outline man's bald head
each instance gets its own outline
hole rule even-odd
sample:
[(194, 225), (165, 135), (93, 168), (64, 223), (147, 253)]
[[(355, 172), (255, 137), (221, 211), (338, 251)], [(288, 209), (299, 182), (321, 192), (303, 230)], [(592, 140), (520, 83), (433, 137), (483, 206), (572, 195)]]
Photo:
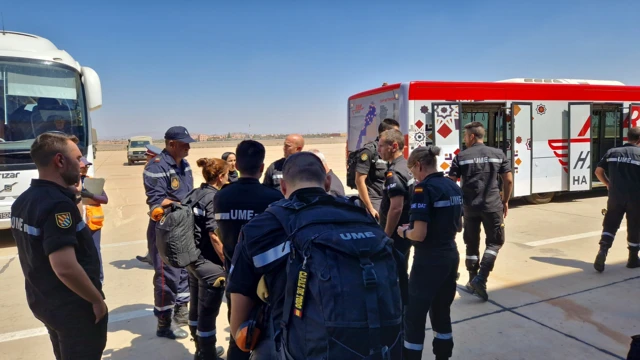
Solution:
[(328, 177), (323, 163), (314, 153), (308, 152), (299, 152), (289, 156), (283, 166), (283, 177), (281, 181), (281, 188), (283, 193), (286, 197), (293, 192), (299, 189), (305, 188), (318, 187), (325, 189), (327, 192), (330, 187), (330, 177)]
[(285, 138), (283, 150), (284, 152), (284, 157), (287, 158), (292, 155), (296, 153), (301, 152), (304, 146), (304, 140), (302, 136), (298, 134), (290, 134)]

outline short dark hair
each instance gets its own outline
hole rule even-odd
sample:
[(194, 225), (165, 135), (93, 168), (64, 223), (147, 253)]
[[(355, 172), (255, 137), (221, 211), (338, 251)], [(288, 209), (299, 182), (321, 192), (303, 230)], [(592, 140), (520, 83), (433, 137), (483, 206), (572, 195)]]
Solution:
[(48, 166), (54, 158), (56, 154), (64, 152), (65, 156), (69, 140), (76, 144), (79, 142), (78, 138), (74, 135), (67, 134), (62, 132), (55, 131), (51, 131), (38, 135), (31, 146), (30, 153), (32, 159), (36, 165), (37, 168), (42, 168)]
[(628, 141), (631, 142), (638, 142), (640, 139), (640, 127), (633, 127), (628, 130)]
[(398, 150), (403, 150), (405, 145), (404, 142), (404, 137), (402, 133), (398, 130), (396, 129), (389, 129), (391, 130), (387, 130), (380, 134), (380, 139), (384, 138), (387, 141), (385, 141), (388, 145), (392, 145), (395, 141), (398, 145)]
[(287, 182), (294, 184), (301, 182), (308, 182), (318, 184), (319, 186), (323, 186), (327, 174), (324, 165), (318, 156), (311, 152), (299, 152), (288, 157), (283, 166), (283, 179)]
[(378, 134), (380, 134), (385, 131), (400, 127), (399, 122), (391, 118), (385, 118), (380, 124), (378, 127)]
[(229, 156), (234, 155), (234, 156), (236, 155), (232, 152), (226, 152), (222, 154), (221, 159), (227, 161)]
[(261, 143), (254, 140), (244, 140), (237, 145), (236, 150), (236, 167), (240, 172), (241, 174), (254, 175), (258, 174), (265, 158), (265, 147)]
[(484, 126), (479, 122), (473, 122), (466, 124), (464, 127), (465, 130), (474, 135), (477, 139), (481, 140), (484, 138), (485, 132)]

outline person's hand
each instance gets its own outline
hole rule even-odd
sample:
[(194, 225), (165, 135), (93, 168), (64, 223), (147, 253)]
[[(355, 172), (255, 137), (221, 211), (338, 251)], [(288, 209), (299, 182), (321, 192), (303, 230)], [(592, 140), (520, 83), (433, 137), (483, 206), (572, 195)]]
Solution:
[(380, 220), (379, 212), (374, 209), (369, 209), (369, 211), (374, 218), (375, 218), (377, 222), (378, 221)]
[(80, 194), (82, 195), (80, 196), (84, 198), (88, 198), (92, 199), (95, 195), (89, 191), (85, 189), (83, 189)]
[(107, 308), (106, 304), (102, 299), (101, 301), (92, 305), (93, 311), (96, 318), (95, 324), (96, 322), (96, 324), (101, 320), (102, 320), (107, 313)]
[(399, 236), (404, 238), (404, 231), (409, 228), (409, 224), (403, 224), (397, 228), (397, 232)]
[(503, 215), (505, 219), (507, 217), (508, 209), (508, 202), (503, 202)]

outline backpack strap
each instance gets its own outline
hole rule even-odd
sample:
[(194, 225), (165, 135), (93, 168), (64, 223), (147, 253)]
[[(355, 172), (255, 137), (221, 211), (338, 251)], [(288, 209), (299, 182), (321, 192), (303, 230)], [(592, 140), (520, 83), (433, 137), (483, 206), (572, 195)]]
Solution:
[(365, 293), (364, 297), (367, 310), (367, 319), (369, 331), (369, 340), (370, 354), (373, 354), (381, 350), (381, 328), (379, 306), (378, 298), (376, 289), (377, 285), (377, 276), (374, 270), (374, 266), (369, 257), (360, 257), (360, 265), (363, 270), (363, 279), (365, 286)]

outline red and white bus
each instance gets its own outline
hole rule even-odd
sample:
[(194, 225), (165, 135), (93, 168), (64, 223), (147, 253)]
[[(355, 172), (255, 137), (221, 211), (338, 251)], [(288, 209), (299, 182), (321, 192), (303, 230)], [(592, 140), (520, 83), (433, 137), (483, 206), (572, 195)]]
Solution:
[(442, 148), (438, 164), (440, 170), (447, 173), (453, 158), (464, 147), (462, 127), (473, 120), (483, 123), (487, 132), (484, 143), (503, 150), (511, 161), (514, 178), (513, 197), (523, 197), (535, 204), (550, 202), (555, 193), (567, 191), (585, 191), (602, 185), (594, 175), (595, 166), (607, 150), (624, 143), (628, 129), (640, 124), (640, 86), (628, 86), (616, 81), (553, 79), (511, 79), (495, 82), (440, 82), (420, 81), (387, 85), (351, 96), (348, 101), (348, 124), (347, 153), (360, 148), (363, 144), (376, 138), (378, 125), (385, 117), (398, 120), (405, 137), (405, 158), (415, 147), (433, 144)]

